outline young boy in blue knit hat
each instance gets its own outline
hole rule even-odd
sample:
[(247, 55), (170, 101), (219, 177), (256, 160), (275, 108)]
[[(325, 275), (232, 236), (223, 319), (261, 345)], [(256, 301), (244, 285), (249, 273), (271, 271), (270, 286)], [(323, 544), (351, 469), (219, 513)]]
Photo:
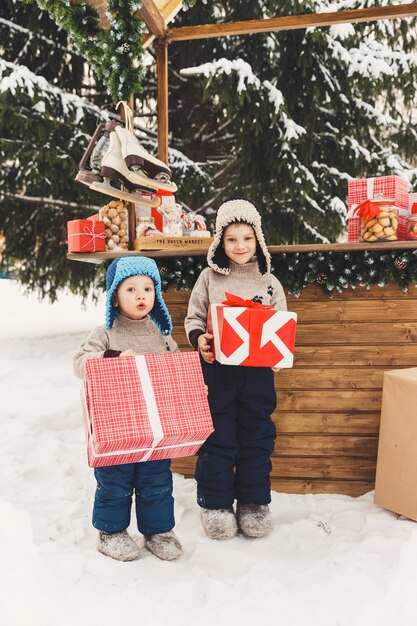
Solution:
[[(132, 496), (135, 491), (137, 527), (144, 536), (146, 546), (154, 555), (163, 560), (173, 560), (182, 554), (182, 548), (173, 530), (175, 524), (170, 459), (94, 468), (97, 484), (93, 513), (93, 526), (99, 530), (97, 549), (104, 554), (120, 561), (135, 560), (139, 555), (139, 548), (127, 532), (130, 522)], [(108, 268), (106, 275), (106, 325), (94, 329), (83, 343), (74, 357), (74, 372), (78, 377), (83, 378), (86, 359), (93, 358), (120, 357), (141, 354), (157, 354), (180, 351), (171, 336), (172, 322), (162, 297), (160, 276), (155, 261), (139, 256), (126, 256), (114, 260)]]

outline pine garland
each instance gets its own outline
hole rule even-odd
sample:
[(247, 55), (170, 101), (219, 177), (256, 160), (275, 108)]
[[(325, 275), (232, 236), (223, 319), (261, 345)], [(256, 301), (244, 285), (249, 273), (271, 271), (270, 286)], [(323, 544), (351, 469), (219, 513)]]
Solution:
[[(273, 255), (272, 260), (273, 273), (284, 286), (288, 293), (298, 296), (310, 284), (318, 284), (326, 295), (332, 297), (333, 292), (341, 292), (349, 288), (378, 286), (382, 287), (392, 282), (397, 284), (405, 293), (411, 286), (417, 286), (417, 249), (404, 250), (333, 252), (285, 253)], [(169, 258), (157, 260), (162, 280), (164, 290), (169, 286), (175, 285), (176, 289), (191, 289), (202, 270), (207, 266), (205, 257), (186, 257), (174, 259)]]
[[(92, 66), (97, 75), (106, 85), (114, 103), (123, 100), (128, 100), (132, 94), (140, 94), (143, 89), (142, 84), (144, 73), (142, 58), (144, 51), (142, 45), (142, 36), (145, 31), (145, 23), (134, 15), (137, 8), (137, 0), (107, 0), (107, 13), (110, 24), (110, 29), (103, 29), (99, 27), (100, 18), (97, 12), (82, 1), (73, 4), (67, 0), (22, 0), (28, 4), (37, 3), (40, 8), (48, 12), (60, 28), (66, 30), (71, 36), (80, 52)], [(184, 8), (189, 9), (195, 4), (195, 0), (183, 0)]]
[[(71, 36), (80, 52), (88, 61), (96, 72), (98, 77), (104, 81), (114, 102), (121, 100), (127, 100), (132, 93), (139, 94), (142, 90), (143, 69), (141, 59), (143, 54), (142, 39), (144, 28), (143, 22), (132, 15), (137, 4), (132, 0), (108, 0), (108, 15), (110, 23), (110, 29), (99, 29), (99, 14), (83, 2), (72, 4), (66, 0), (36, 0), (39, 7), (49, 13), (59, 27), (67, 31)], [(23, 0), (30, 5), (34, 0)]]

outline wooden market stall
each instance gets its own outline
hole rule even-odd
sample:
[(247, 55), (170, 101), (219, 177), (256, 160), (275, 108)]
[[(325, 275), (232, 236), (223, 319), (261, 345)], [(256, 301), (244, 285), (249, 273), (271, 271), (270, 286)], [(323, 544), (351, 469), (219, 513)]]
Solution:
[[(336, 493), (359, 495), (371, 490), (374, 484), (383, 374), (385, 370), (417, 366), (417, 288), (404, 293), (395, 283), (384, 287), (347, 289), (329, 298), (318, 285), (310, 285), (297, 297), (287, 294), (288, 308), (298, 314), (298, 323), (294, 368), (275, 374), (278, 407), (273, 416), (278, 432), (276, 448), (273, 456), (272, 483), (275, 490), (292, 493)], [(417, 242), (392, 242), (379, 244), (338, 244), (283, 246), (269, 246), (278, 266), (280, 253), (306, 254), (319, 251), (340, 252), (349, 251), (417, 249)], [(190, 350), (183, 327), (190, 292), (170, 288), (164, 296), (174, 322), (173, 336), (182, 350)], [(185, 250), (178, 251), (157, 251), (140, 253), (157, 259), (172, 256), (206, 256), (206, 250)], [(173, 461), (173, 470), (189, 477), (193, 476), (195, 459), (185, 458)], [(97, 262), (114, 258), (118, 253), (106, 252), (94, 255), (75, 253), (68, 255), (70, 259)]]
[[(309, 285), (298, 298), (287, 294), (288, 308), (298, 314), (298, 325), (294, 368), (274, 375), (279, 404), (273, 417), (278, 431), (277, 445), (273, 456), (272, 483), (275, 490), (294, 493), (337, 493), (359, 495), (372, 489), (374, 484), (383, 374), (384, 370), (415, 366), (417, 362), (417, 290), (402, 291), (396, 284), (382, 287), (347, 289), (329, 299), (318, 285)], [(144, 38), (145, 46), (155, 39), (158, 74), (158, 157), (167, 162), (168, 149), (168, 43), (208, 37), (228, 36), (385, 19), (417, 16), (417, 3), (354, 10), (179, 28), (168, 28), (168, 23), (182, 3), (174, 0), (142, 0), (141, 16), (150, 31)], [(417, 242), (391, 242), (375, 244), (345, 244), (282, 246), (269, 246), (270, 251), (279, 263), (279, 254), (378, 250), (417, 249)], [(189, 350), (183, 327), (190, 291), (176, 291), (172, 287), (164, 296), (174, 322), (174, 337), (182, 350)], [(208, 249), (202, 248), (140, 252), (129, 250), (126, 254), (141, 254), (158, 258), (177, 256), (205, 256)], [(68, 259), (100, 263), (127, 252), (69, 253)], [(195, 459), (187, 458), (174, 461), (173, 470), (193, 477)], [(91, 6), (106, 5), (105, 1), (86, 0)]]

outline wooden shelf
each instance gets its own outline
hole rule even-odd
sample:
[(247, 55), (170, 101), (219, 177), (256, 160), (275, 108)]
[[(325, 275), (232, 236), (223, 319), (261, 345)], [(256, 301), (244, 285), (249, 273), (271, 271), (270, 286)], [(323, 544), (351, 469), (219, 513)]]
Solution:
[(154, 258), (182, 257), (187, 256), (206, 256), (208, 248), (206, 247), (202, 248), (184, 249), (157, 250), (135, 251), (137, 250), (110, 251), (94, 253), (67, 253), (67, 259), (72, 260), (98, 264), (106, 261), (110, 261), (121, 256), (133, 255), (137, 255)]
[[(417, 241), (400, 241), (396, 242), (388, 242), (375, 244), (359, 243), (319, 244), (281, 245), (272, 245), (267, 247), (271, 254), (284, 253), (333, 252), (346, 252), (370, 250), (376, 250), (383, 251), (395, 249), (417, 249)], [(110, 251), (95, 253), (68, 253), (66, 257), (70, 260), (99, 264), (106, 261), (110, 261), (121, 256), (132, 255), (139, 255), (154, 258), (166, 258), (192, 256), (207, 256), (207, 247), (201, 248), (188, 249), (186, 248), (180, 249), (160, 250), (138, 251), (131, 250), (127, 251)]]
[(355, 243), (347, 242), (341, 243), (319, 244), (280, 245), (275, 245), (267, 246), (271, 254), (282, 253), (320, 252), (337, 252), (373, 250), (379, 250), (381, 251), (395, 249), (404, 249), (417, 248), (417, 241), (393, 241), (395, 242), (367, 243)]

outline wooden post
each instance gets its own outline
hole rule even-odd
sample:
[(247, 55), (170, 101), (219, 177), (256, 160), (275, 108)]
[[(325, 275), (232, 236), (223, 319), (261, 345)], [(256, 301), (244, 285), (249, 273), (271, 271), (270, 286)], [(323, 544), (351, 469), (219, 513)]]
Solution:
[(165, 39), (158, 39), (156, 45), (157, 75), (157, 110), (158, 132), (158, 158), (168, 164), (168, 41)]

